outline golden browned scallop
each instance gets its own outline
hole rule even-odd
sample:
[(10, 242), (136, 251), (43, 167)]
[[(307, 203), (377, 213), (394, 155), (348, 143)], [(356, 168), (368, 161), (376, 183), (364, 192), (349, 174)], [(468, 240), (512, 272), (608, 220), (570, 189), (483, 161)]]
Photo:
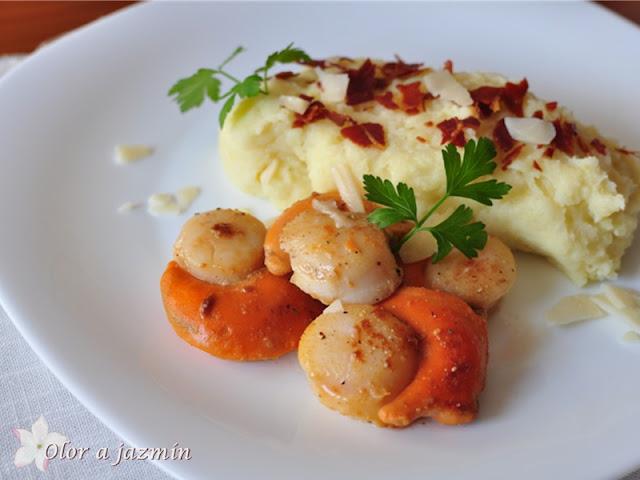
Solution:
[(516, 279), (516, 265), (514, 257), (510, 249), (498, 238), (490, 236), (484, 249), (480, 251), (477, 257), (472, 259), (467, 258), (459, 250), (454, 250), (442, 260), (435, 264), (428, 264), (425, 273), (425, 287), (445, 291), (458, 296), (474, 307), (487, 310), (496, 304), (512, 287)]
[(349, 305), (336, 312), (322, 314), (306, 329), (300, 341), (298, 354), (300, 363), (306, 374), (312, 388), (324, 405), (343, 414), (380, 425), (384, 425), (378, 416), (379, 409), (392, 400), (413, 380), (419, 361), (419, 347), (416, 334), (411, 327), (381, 308), (367, 305)]
[(266, 229), (258, 219), (241, 211), (229, 209), (217, 209), (194, 215), (184, 225), (174, 245), (174, 259), (183, 268), (196, 278), (206, 282), (227, 285), (243, 279), (252, 272), (263, 267), (264, 254), (263, 247)]

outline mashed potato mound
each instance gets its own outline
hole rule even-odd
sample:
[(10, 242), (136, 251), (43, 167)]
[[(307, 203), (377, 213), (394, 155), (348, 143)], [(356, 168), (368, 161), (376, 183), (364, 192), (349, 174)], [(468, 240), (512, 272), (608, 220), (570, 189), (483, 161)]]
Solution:
[[(385, 148), (363, 147), (342, 136), (340, 127), (326, 118), (295, 129), (292, 125), (297, 114), (281, 105), (280, 97), (305, 95), (319, 100), (322, 94), (315, 69), (307, 68), (295, 77), (271, 80), (269, 94), (248, 99), (238, 104), (228, 116), (220, 137), (220, 148), (225, 170), (231, 181), (244, 192), (267, 199), (281, 209), (313, 192), (324, 192), (335, 189), (331, 166), (341, 163), (347, 164), (357, 178), (369, 173), (397, 182), (405, 182), (415, 189), (420, 209), (425, 210), (444, 193), (445, 177), (441, 152), (443, 134), (438, 124), (446, 119), (475, 117), (481, 120), (480, 128), (464, 128), (465, 139), (492, 136), (496, 124), (503, 116), (517, 116), (503, 107), (488, 117), (480, 115), (477, 105), (463, 106), (437, 96), (424, 102), (424, 111), (409, 114), (401, 109), (391, 110), (375, 100), (350, 106), (345, 101), (325, 105), (333, 111), (350, 117), (359, 123), (372, 122), (383, 126), (386, 139)], [(640, 161), (636, 153), (621, 149), (613, 140), (602, 138), (595, 129), (576, 123), (570, 112), (554, 103), (545, 103), (527, 91), (523, 103), (523, 117), (543, 116), (545, 120), (575, 124), (578, 144), (571, 155), (546, 145), (516, 144), (516, 152), (499, 151), (495, 176), (513, 187), (507, 196), (489, 208), (465, 199), (489, 231), (516, 249), (546, 256), (578, 284), (615, 277), (621, 258), (632, 239), (640, 206)], [(485, 86), (503, 87), (508, 80), (496, 74), (472, 73), (454, 73), (456, 80), (470, 91)], [(420, 81), (431, 70), (421, 69), (407, 77), (394, 79), (385, 89), (398, 98), (397, 85)], [(343, 68), (356, 68), (363, 62), (342, 59)], [(445, 204), (450, 211), (463, 200), (452, 199)]]

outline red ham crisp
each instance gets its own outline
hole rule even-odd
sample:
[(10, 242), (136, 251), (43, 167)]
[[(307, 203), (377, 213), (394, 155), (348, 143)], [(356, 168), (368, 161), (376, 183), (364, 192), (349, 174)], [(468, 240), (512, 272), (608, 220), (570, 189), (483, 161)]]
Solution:
[(372, 146), (375, 147), (382, 148), (386, 145), (383, 126), (379, 124), (373, 123), (363, 123), (342, 128), (341, 133), (343, 136), (359, 146), (366, 147)]
[(533, 162), (533, 168), (537, 170), (542, 172), (542, 169), (538, 162), (535, 159)]
[(293, 128), (300, 128), (311, 123), (324, 119), (328, 119), (339, 126), (343, 126), (349, 119), (349, 117), (327, 109), (323, 103), (319, 101), (312, 101), (303, 114), (295, 114), (293, 125)]
[(461, 120), (462, 124), (465, 128), (471, 128), (475, 129), (479, 127), (480, 127), (481, 123), (478, 118), (472, 117), (468, 117), (466, 118)]
[(523, 105), (524, 97), (528, 90), (528, 82), (525, 77), (522, 81), (517, 84), (509, 82), (505, 85), (502, 99), (508, 109), (512, 111), (516, 115), (522, 117), (523, 115)]
[(560, 120), (555, 120), (553, 123), (556, 130), (556, 135), (552, 142), (552, 145), (568, 155), (574, 155), (574, 140), (576, 136), (576, 132), (575, 125), (571, 123)]
[(381, 72), (387, 84), (396, 79), (406, 77), (416, 73), (421, 69), (422, 65), (421, 63), (410, 64), (404, 62), (399, 58), (398, 61), (385, 63), (381, 68)]
[(553, 111), (557, 109), (558, 103), (555, 101), (551, 102), (549, 102), (545, 104), (545, 106), (548, 111)]
[(541, 110), (537, 110), (537, 111), (533, 113), (532, 117), (540, 119), (543, 119), (543, 112)]
[(453, 73), (453, 64), (452, 60), (448, 59), (444, 62), (443, 67), (443, 69), (451, 73)]
[(335, 124), (340, 127), (344, 125), (347, 121), (351, 121), (351, 119), (350, 118), (346, 116), (330, 110), (327, 110), (327, 118)]
[(503, 89), (499, 87), (484, 86), (469, 92), (471, 96), (478, 108), (480, 115), (485, 118), (489, 116), (500, 109), (500, 99), (502, 95)]
[(394, 101), (392, 92), (388, 91), (381, 95), (375, 97), (378, 102), (386, 108), (391, 110), (395, 110), (399, 108), (395, 101)]
[(581, 136), (577, 135), (576, 137), (577, 143), (579, 147), (583, 153), (589, 153), (590, 151), (589, 147), (584, 141)]
[(373, 123), (365, 123), (361, 125), (365, 130), (375, 146), (383, 147), (386, 145), (385, 138), (384, 130), (381, 124)]
[(637, 154), (637, 152), (623, 148), (616, 148), (616, 152), (617, 151), (620, 153), (627, 155), (633, 155)]
[(326, 61), (324, 60), (318, 60), (310, 59), (312, 60), (300, 62), (301, 64), (313, 67), (318, 67), (324, 69), (326, 66)]
[(437, 123), (437, 126), (440, 130), (442, 134), (442, 139), (441, 144), (450, 143), (458, 147), (464, 147), (466, 142), (465, 135), (463, 130), (464, 126), (463, 121), (455, 117)]
[(410, 114), (415, 114), (424, 110), (424, 104), (425, 94), (421, 89), (421, 82), (415, 82), (405, 85), (396, 85), (402, 96), (403, 110)]
[(605, 155), (607, 150), (606, 147), (598, 138), (594, 138), (590, 143), (593, 148), (601, 155)]
[(513, 139), (509, 133), (506, 127), (504, 119), (501, 119), (496, 125), (493, 132), (493, 136), (494, 140), (501, 150), (508, 151), (513, 147), (514, 143)]
[(441, 144), (449, 143), (451, 139), (456, 131), (458, 127), (458, 118), (451, 118), (441, 122), (437, 124), (437, 128), (439, 128), (442, 134), (442, 139)]
[(517, 157), (520, 153), (524, 146), (524, 144), (518, 144), (510, 151), (505, 155), (502, 161), (502, 170), (506, 170), (509, 166)]
[(555, 152), (555, 148), (553, 147), (547, 147), (543, 155), (549, 158), (552, 158)]
[(478, 108), (480, 113), (483, 117), (487, 117), (500, 110), (500, 99), (507, 108), (517, 116), (523, 116), (523, 105), (524, 97), (528, 90), (528, 83), (526, 78), (517, 84), (509, 82), (503, 87), (496, 87), (486, 86), (480, 87), (470, 92), (471, 96)]
[(374, 96), (375, 78), (375, 66), (368, 58), (361, 66), (358, 70), (353, 69), (348, 71), (349, 78), (349, 82), (347, 90), (347, 105), (356, 105), (368, 101), (373, 100)]
[(275, 75), (276, 78), (280, 79), (285, 80), (297, 75), (296, 73), (289, 71), (283, 71), (285, 72), (280, 72)]
[(456, 131), (456, 132), (451, 140), (452, 144), (458, 147), (464, 147), (466, 143), (466, 139), (465, 136), (464, 131), (460, 129), (460, 130)]
[(295, 114), (293, 125), (294, 128), (300, 128), (306, 125), (322, 119), (327, 118), (327, 110), (325, 106), (321, 102), (317, 101), (312, 101), (309, 105), (303, 114)]

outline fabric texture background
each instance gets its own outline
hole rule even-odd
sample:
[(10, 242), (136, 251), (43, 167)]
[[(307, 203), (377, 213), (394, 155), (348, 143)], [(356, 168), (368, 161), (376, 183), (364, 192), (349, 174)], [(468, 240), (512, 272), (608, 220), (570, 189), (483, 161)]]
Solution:
[[(111, 452), (116, 451), (123, 442), (82, 405), (73, 396), (53, 375), (21, 336), (4, 311), (0, 309), (0, 480), (40, 480), (47, 478), (54, 480), (101, 480), (105, 479), (166, 480), (172, 478), (148, 461), (125, 461), (114, 467), (111, 460), (96, 460), (95, 454), (100, 447), (108, 447)], [(47, 419), (50, 431), (60, 433), (68, 438), (72, 446), (91, 448), (82, 460), (68, 460), (54, 459), (49, 464), (46, 474), (39, 471), (34, 463), (17, 469), (13, 463), (15, 453), (20, 446), (18, 439), (13, 433), (14, 428), (28, 429), (42, 415)], [(0, 76), (21, 61), (19, 56), (0, 57)], [(640, 480), (640, 470), (622, 479), (624, 480)], [(640, 463), (640, 449), (637, 457)]]
[[(55, 377), (31, 349), (4, 312), (0, 310), (0, 479), (5, 480), (83, 480), (124, 479), (147, 480), (167, 480), (171, 478), (149, 461), (122, 461), (118, 466), (110, 466), (116, 460), (97, 460), (94, 455), (100, 447), (107, 447), (114, 453), (123, 442), (82, 405), (75, 398)], [(40, 472), (33, 463), (17, 469), (13, 463), (15, 454), (21, 443), (13, 432), (14, 427), (29, 430), (41, 414), (49, 423), (49, 431), (65, 435), (73, 447), (91, 447), (82, 460), (69, 460), (53, 459), (48, 465), (46, 473)]]

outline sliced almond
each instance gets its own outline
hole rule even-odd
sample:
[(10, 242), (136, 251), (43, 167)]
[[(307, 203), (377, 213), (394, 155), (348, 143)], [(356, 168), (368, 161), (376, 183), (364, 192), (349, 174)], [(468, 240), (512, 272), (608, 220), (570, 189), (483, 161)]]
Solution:
[(173, 194), (165, 193), (158, 193), (150, 196), (147, 201), (147, 209), (148, 213), (154, 216), (175, 215), (180, 215), (181, 210), (176, 200), (176, 198)]
[(268, 184), (275, 174), (278, 168), (278, 164), (276, 160), (272, 160), (266, 168), (260, 173), (259, 180), (262, 185)]
[(117, 212), (122, 214), (131, 212), (132, 211), (138, 208), (142, 205), (138, 202), (127, 201), (122, 204), (118, 207)]
[(347, 228), (354, 225), (354, 221), (344, 212), (339, 209), (335, 201), (332, 200), (328, 201), (321, 201), (317, 199), (312, 199), (312, 208), (319, 212), (329, 216), (334, 221), (336, 228)]
[(626, 308), (637, 309), (640, 305), (639, 296), (637, 292), (610, 284), (603, 284), (602, 293), (615, 308), (621, 310)]
[(349, 166), (345, 164), (336, 164), (332, 169), (332, 175), (338, 191), (342, 199), (346, 204), (350, 211), (358, 213), (364, 213), (365, 211), (364, 204), (360, 192), (360, 190)]
[(116, 163), (122, 165), (126, 165), (147, 157), (153, 154), (155, 148), (145, 145), (130, 145), (122, 144), (116, 146), (114, 152), (114, 158)]
[(624, 317), (633, 327), (640, 328), (640, 309), (636, 308), (626, 308), (619, 311), (620, 315)]
[(303, 114), (306, 110), (309, 105), (308, 101), (296, 96), (283, 95), (279, 97), (279, 103), (284, 107), (294, 112), (299, 114)]
[(338, 300), (335, 300), (328, 306), (324, 309), (323, 313), (340, 313), (344, 311), (344, 307), (340, 299), (336, 299)]
[(632, 326), (640, 328), (640, 294), (632, 290), (609, 284), (603, 284), (602, 293), (592, 296), (593, 301), (599, 305), (604, 310), (613, 315), (619, 315), (629, 322)]
[(556, 132), (554, 125), (547, 121), (536, 118), (525, 118), (505, 117), (505, 125), (509, 133), (514, 140), (525, 143), (538, 145), (541, 144), (545, 145), (550, 143), (554, 139)]
[(461, 85), (450, 72), (444, 70), (431, 73), (425, 76), (423, 80), (429, 92), (445, 100), (452, 101), (461, 106), (469, 106), (473, 104), (473, 100), (465, 87)]
[(177, 191), (176, 194), (177, 203), (179, 207), (182, 212), (186, 211), (200, 194), (202, 190), (196, 186), (187, 186)]
[(340, 73), (341, 74), (327, 72), (317, 68), (318, 81), (319, 80), (321, 87), (321, 101), (328, 103), (337, 103), (345, 101), (349, 81), (349, 77), (348, 74)]
[(640, 333), (639, 333), (635, 331), (628, 331), (622, 337), (623, 341), (631, 343), (640, 343)]
[(550, 309), (547, 313), (547, 317), (549, 321), (557, 325), (566, 325), (581, 321), (600, 318), (606, 315), (606, 312), (593, 302), (590, 296), (584, 295), (576, 295), (563, 298)]

